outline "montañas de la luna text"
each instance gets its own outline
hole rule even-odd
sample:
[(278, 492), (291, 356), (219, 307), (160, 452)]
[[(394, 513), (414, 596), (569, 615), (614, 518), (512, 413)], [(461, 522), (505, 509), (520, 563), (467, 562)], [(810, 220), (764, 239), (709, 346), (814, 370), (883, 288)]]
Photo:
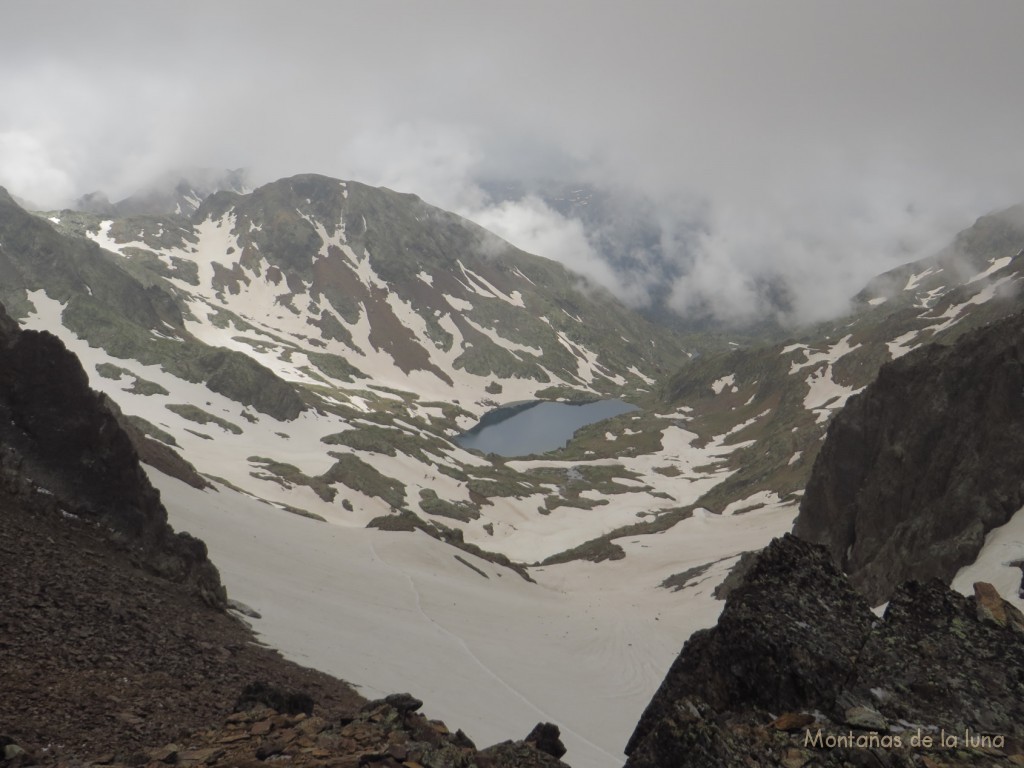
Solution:
[(937, 732), (917, 729), (916, 733), (882, 734), (877, 732), (857, 733), (851, 730), (844, 734), (825, 733), (820, 729), (813, 731), (805, 729), (803, 746), (831, 749), (840, 748), (886, 749), (919, 748), (989, 748), (1002, 749), (1005, 745), (1005, 736), (974, 733), (965, 728), (961, 736), (959, 732), (947, 732), (943, 729)]

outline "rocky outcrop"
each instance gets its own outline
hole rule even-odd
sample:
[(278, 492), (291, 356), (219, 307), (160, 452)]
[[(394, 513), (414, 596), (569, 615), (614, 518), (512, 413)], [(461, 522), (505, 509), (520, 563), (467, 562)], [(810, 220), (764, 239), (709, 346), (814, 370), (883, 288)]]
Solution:
[(116, 540), (140, 553), (140, 561), (151, 571), (178, 582), (188, 582), (211, 604), (223, 607), (225, 596), (217, 571), (209, 561), (204, 543), (186, 534), (175, 534), (167, 523), (167, 514), (139, 463), (138, 455), (102, 396), (91, 390), (80, 362), (57, 338), (47, 332), (21, 331), (0, 306), (0, 480), (10, 494), (30, 498), (43, 494), (52, 506), (110, 531)]
[(1024, 504), (1024, 477), (1020, 470), (1024, 457), (1024, 315), (1019, 314), (965, 335), (952, 347), (927, 346), (882, 367), (876, 382), (850, 401), (834, 419), (810, 477), (793, 533), (824, 545), (872, 604), (882, 603), (904, 580), (938, 578), (948, 583), (960, 567), (974, 562), (988, 531), (1003, 524)]
[[(405, 768), (569, 768), (532, 739), (540, 728), (553, 729), (554, 748), (564, 753), (555, 726), (539, 724), (525, 741), (507, 741), (480, 751), (460, 729), (452, 733), (442, 721), (432, 720), (417, 711), (423, 703), (408, 694), (397, 694), (367, 703), (355, 713), (338, 716), (322, 710), (315, 711), (311, 698), (308, 709), (274, 708), (257, 699), (246, 702), (251, 705), (230, 714), (217, 726), (158, 746), (142, 748), (126, 759), (113, 753), (99, 756), (91, 764), (120, 768), (144, 764), (153, 768), (174, 764), (185, 768), (203, 766), (253, 766), (268, 762), (286, 761), (288, 765), (306, 768), (336, 768), (340, 767)], [(15, 743), (8, 762), (0, 755), (0, 766), (36, 765), (34, 755)], [(285, 698), (281, 693), (259, 684), (278, 698)]]
[(193, 766), (252, 766), (281, 761), (305, 768), (351, 767), (400, 768), (411, 766), (438, 768), (566, 768), (564, 764), (529, 741), (506, 742), (480, 751), (462, 731), (451, 732), (443, 722), (429, 719), (419, 712), (421, 702), (407, 694), (396, 694), (383, 699), (366, 703), (360, 710), (348, 716), (332, 717), (310, 711), (281, 711), (258, 702), (227, 717), (219, 726), (174, 742), (142, 750), (128, 762), (122, 762), (112, 754), (92, 763), (119, 768), (129, 765), (145, 764), (157, 768), (164, 765)]
[(307, 407), (296, 389), (280, 378), (264, 365), (235, 350), (212, 348), (200, 354), (183, 369), (182, 373), (191, 380), (203, 381), (210, 390), (282, 421), (295, 420)]
[(952, 592), (937, 579), (924, 584), (910, 581), (896, 591), (881, 621), (837, 569), (825, 549), (789, 535), (770, 544), (730, 596), (717, 627), (697, 633), (687, 642), (637, 726), (626, 750), (629, 768), (709, 766), (801, 766), (1020, 765), (1024, 757), (1024, 626), (1018, 627), (1011, 607), (997, 596), (986, 598), (990, 605)]

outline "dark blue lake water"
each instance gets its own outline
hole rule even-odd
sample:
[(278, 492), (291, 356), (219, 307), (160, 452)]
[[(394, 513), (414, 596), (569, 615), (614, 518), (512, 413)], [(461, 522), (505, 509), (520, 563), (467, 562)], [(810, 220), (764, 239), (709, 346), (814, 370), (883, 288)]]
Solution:
[(455, 439), (456, 443), (464, 448), (511, 457), (547, 452), (564, 447), (576, 430), (586, 425), (638, 409), (632, 404), (613, 399), (581, 404), (546, 402), (529, 403), (507, 406), (487, 414), (476, 427)]

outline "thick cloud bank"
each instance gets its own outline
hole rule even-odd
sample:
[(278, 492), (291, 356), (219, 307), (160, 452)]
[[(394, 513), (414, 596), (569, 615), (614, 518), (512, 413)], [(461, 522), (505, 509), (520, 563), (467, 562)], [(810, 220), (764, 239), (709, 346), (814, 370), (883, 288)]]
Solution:
[[(873, 274), (926, 253), (979, 215), (1020, 201), (1024, 151), (1018, 136), (1024, 117), (1018, 79), (1024, 68), (1024, 5), (1015, 0), (822, 3), (811, 0), (615, 4), (583, 2), (490, 4), (467, 2), (181, 2), (163, 6), (111, 1), (90, 4), (44, 1), (5, 8), (0, 50), (0, 184), (43, 206), (57, 206), (101, 187), (115, 200), (173, 167), (250, 167), (259, 181), (308, 170), (393, 186), (470, 216), (527, 249), (558, 259), (640, 306), (655, 292), (676, 310), (738, 320), (768, 315), (810, 320), (843, 310), (845, 299)], [(646, 255), (620, 237), (626, 252), (608, 255), (607, 226), (545, 198), (540, 181), (584, 183), (646, 202), (645, 216), (658, 224), (658, 249)], [(497, 179), (521, 183), (519, 195), (495, 196), (487, 183)]]

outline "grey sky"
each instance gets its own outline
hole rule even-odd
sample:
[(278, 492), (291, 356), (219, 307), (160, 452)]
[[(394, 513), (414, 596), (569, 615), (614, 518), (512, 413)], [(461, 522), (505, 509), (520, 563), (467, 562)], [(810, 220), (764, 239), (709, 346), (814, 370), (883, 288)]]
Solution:
[(1024, 63), (1024, 2), (908, 1), (560, 2), (44, 2), (5, 2), (0, 32), (0, 185), (50, 206), (101, 187), (116, 199), (173, 166), (251, 167), (260, 181), (310, 170), (391, 186), (470, 215), (543, 254), (603, 277), (579, 228), (533, 201), (497, 209), (486, 205), (475, 182), (483, 175), (565, 175), (642, 190), (667, 208), (705, 210), (708, 232), (695, 247), (693, 272), (675, 287), (675, 302), (683, 310), (699, 296), (730, 312), (751, 310), (749, 274), (782, 274), (797, 294), (797, 315), (811, 318), (836, 310), (867, 276), (927, 252), (984, 212), (1024, 200), (1024, 101), (1020, 97)]

